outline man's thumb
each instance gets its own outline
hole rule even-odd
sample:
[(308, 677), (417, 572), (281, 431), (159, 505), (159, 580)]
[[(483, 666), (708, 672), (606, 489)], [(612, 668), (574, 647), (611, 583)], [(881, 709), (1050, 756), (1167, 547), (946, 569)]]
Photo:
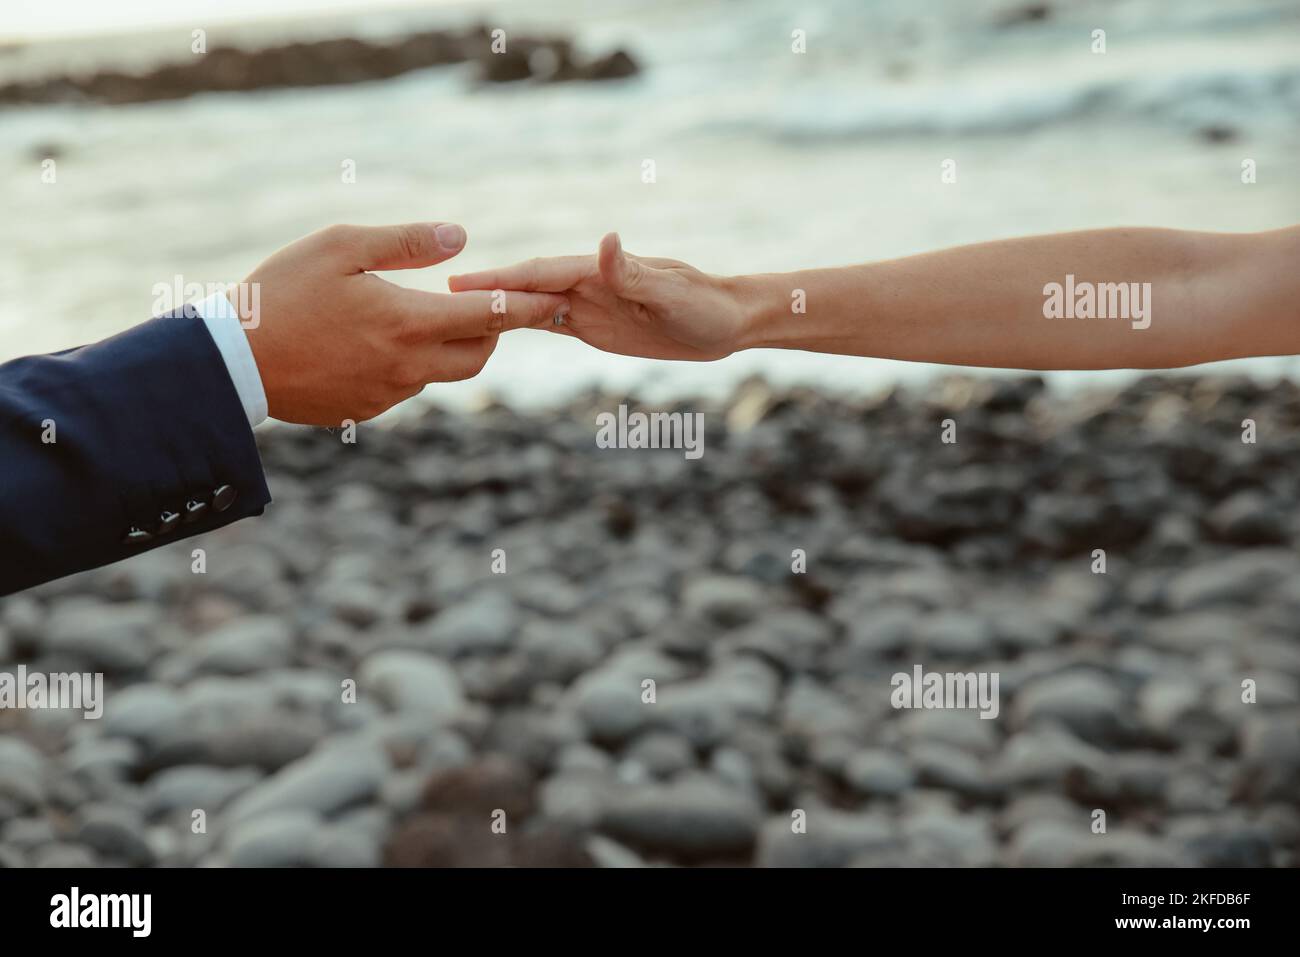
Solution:
[(437, 264), (451, 258), (461, 251), (466, 241), (466, 231), (457, 224), (431, 222), (372, 227), (342, 227), (352, 234), (344, 238), (347, 245), (354, 245), (360, 257), (359, 268), (366, 270), (391, 270), (423, 267)]

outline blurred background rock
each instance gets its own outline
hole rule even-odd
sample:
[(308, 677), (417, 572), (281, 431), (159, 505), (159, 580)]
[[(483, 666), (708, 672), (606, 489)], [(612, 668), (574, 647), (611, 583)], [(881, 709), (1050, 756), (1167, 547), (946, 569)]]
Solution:
[[(0, 711), (0, 865), (510, 865), (1295, 865), (1300, 851), (1300, 576), (1295, 552), (1300, 413), (1291, 358), (1238, 363), (1177, 375), (954, 376), (927, 366), (760, 352), (712, 364), (654, 363), (597, 354), (566, 338), (528, 331), (508, 336), (479, 380), (435, 388), (345, 445), (337, 433), (272, 426), (258, 432), (275, 501), (265, 517), (0, 601), (0, 669), (104, 670), (109, 691), (103, 721), (64, 712)], [(793, 268), (895, 255), (1016, 233), (1131, 223), (1214, 229), (1267, 229), (1296, 221), (1297, 12), (1295, 3), (892, 4), (674, 3), (560, 3), (432, 4), (277, 21), (210, 22), (199, 2), (158, 24), (129, 2), (104, 24), (97, 5), (69, 6), (59, 39), (36, 4), (1, 19), (0, 106), (0, 354), (49, 351), (103, 336), (148, 317), (158, 283), (235, 281), (274, 248), (325, 223), (452, 219), (468, 225), (471, 246), (452, 264), (399, 279), (441, 289), (446, 273), (541, 254), (584, 251), (615, 227), (633, 250), (676, 256), (718, 273)], [(623, 402), (706, 413), (705, 456), (596, 449), (595, 415)], [(921, 661), (930, 670), (997, 670), (1001, 715), (891, 709), (889, 677)], [(190, 49), (192, 28), (208, 29), (209, 57), (240, 64), (239, 92), (212, 92)], [(489, 67), (475, 44), (499, 25), (531, 55)], [(617, 65), (609, 82), (559, 82), (568, 63)], [(937, 441), (945, 417), (958, 421), (957, 445)], [(807, 30), (808, 54), (790, 53), (790, 30)], [(1088, 52), (1094, 28), (1108, 30), (1106, 55)], [(1090, 833), (1092, 809), (1107, 810), (1108, 834)], [(1107, 549), (1108, 574), (1091, 574), (1093, 548)], [(1242, 159), (1257, 160), (1258, 183), (1241, 183)], [(939, 182), (945, 158), (957, 159), (958, 183)], [(1242, 419), (1257, 421), (1258, 443), (1241, 443)], [(57, 160), (57, 184), (40, 182), (43, 159)], [(190, 833), (193, 809), (207, 811), (207, 834)], [(206, 549), (207, 574), (191, 574), (194, 547)], [(1258, 682), (1258, 703), (1241, 703), (1243, 679)], [(807, 812), (807, 834), (791, 833), (792, 810)], [(807, 573), (791, 572), (792, 550), (807, 552)]]

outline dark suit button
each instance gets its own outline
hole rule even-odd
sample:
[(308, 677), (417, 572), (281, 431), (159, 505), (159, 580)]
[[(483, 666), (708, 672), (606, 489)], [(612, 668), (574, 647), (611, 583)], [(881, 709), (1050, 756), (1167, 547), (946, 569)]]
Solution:
[(180, 524), (181, 516), (179, 513), (171, 511), (164, 511), (160, 516), (160, 524), (156, 531), (157, 535), (165, 535), (171, 533)]
[(213, 494), (213, 508), (219, 512), (223, 512), (229, 508), (234, 502), (237, 496), (237, 491), (233, 486), (227, 485), (222, 485), (215, 490)]
[(206, 515), (208, 508), (206, 503), (193, 499), (189, 499), (186, 503), (184, 511), (183, 521), (188, 524), (199, 520)]
[(144, 544), (152, 540), (154, 536), (147, 531), (132, 526), (123, 537), (122, 543), (129, 546), (136, 546)]

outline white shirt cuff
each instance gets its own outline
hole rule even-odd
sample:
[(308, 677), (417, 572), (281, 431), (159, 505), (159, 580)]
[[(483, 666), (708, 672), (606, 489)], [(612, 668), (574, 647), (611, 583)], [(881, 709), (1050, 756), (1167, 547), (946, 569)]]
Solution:
[(268, 417), (268, 407), (263, 385), (252, 351), (236, 311), (224, 293), (218, 292), (193, 305), (203, 320), (221, 354), (251, 427), (255, 427)]

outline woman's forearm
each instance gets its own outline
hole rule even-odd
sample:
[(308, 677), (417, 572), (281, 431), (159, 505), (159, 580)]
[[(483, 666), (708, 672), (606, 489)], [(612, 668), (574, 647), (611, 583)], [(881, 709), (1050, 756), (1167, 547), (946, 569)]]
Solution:
[(1038, 369), (1163, 368), (1243, 356), (1300, 354), (1300, 228), (1253, 234), (1221, 234), (1138, 228), (1118, 228), (989, 242), (857, 266), (745, 277), (734, 280), (748, 317), (742, 347), (795, 349), (950, 364)]

